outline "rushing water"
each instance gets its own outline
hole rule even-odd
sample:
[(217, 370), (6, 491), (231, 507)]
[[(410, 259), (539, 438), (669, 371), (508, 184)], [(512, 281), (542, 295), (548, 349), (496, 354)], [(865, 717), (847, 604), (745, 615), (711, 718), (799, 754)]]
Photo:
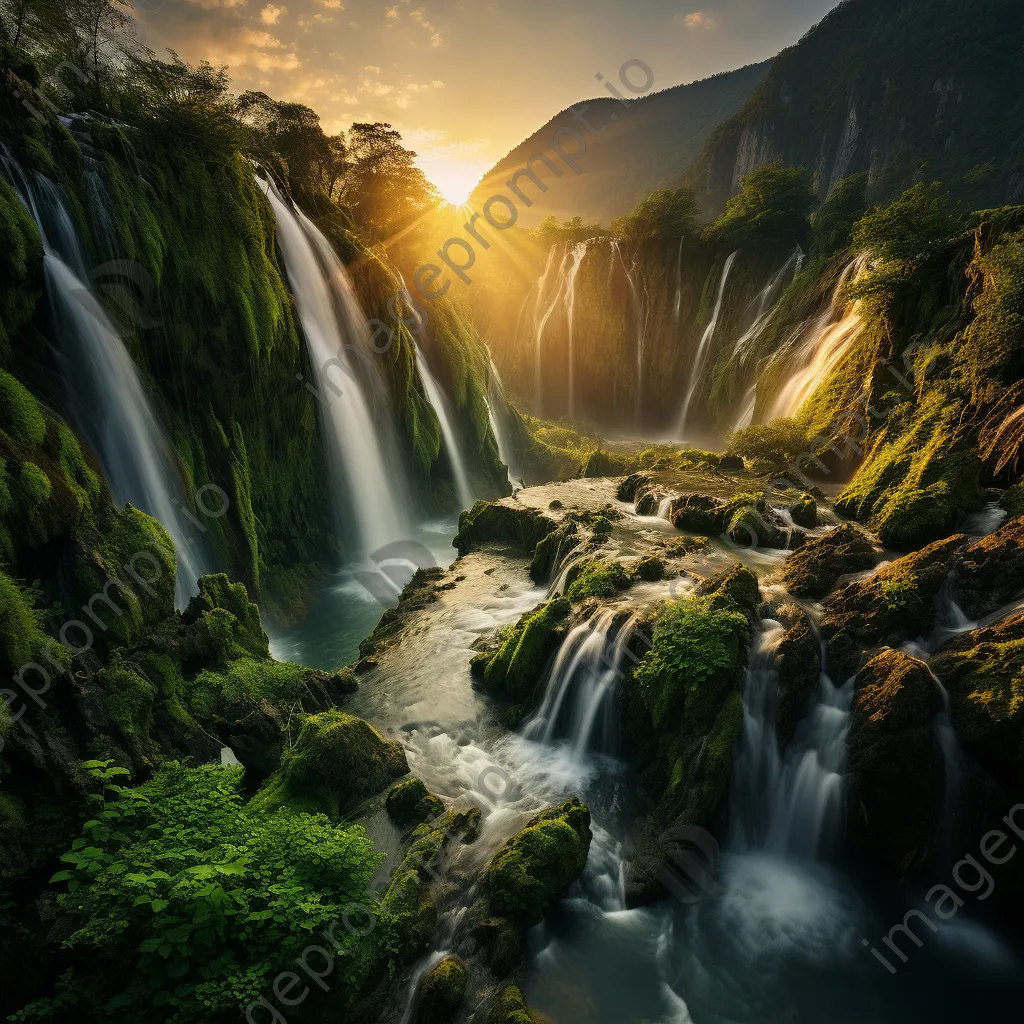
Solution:
[(513, 438), (511, 428), (511, 412), (504, 386), (493, 360), (491, 360), (487, 404), (490, 427), (495, 438), (501, 460), (507, 468), (509, 482), (514, 490), (524, 487), (524, 472), (521, 459), (518, 453), (518, 447)]
[(389, 433), (390, 414), (379, 418), (373, 415), (375, 394), (367, 382), (377, 375), (368, 335), (346, 272), (327, 240), (301, 211), (287, 203), (273, 182), (267, 180), (267, 196), (276, 217), (278, 239), (291, 289), (294, 295), (316, 381), (320, 412), (343, 486), (335, 497), (340, 522), (346, 509), (355, 520), (355, 550), (364, 555), (410, 536), (410, 527), (406, 515), (409, 504), (402, 464)]
[(58, 333), (58, 352), (72, 416), (100, 462), (115, 503), (121, 508), (129, 502), (159, 520), (174, 541), (177, 559), (176, 605), (182, 609), (197, 591), (196, 580), (211, 569), (203, 543), (183, 525), (178, 510), (189, 511), (195, 503), (186, 499), (173, 455), (124, 342), (88, 284), (88, 274), (77, 230), (59, 186), (38, 175), (30, 178), (6, 152), (0, 151), (0, 160), (37, 224), (43, 243), (45, 277)]

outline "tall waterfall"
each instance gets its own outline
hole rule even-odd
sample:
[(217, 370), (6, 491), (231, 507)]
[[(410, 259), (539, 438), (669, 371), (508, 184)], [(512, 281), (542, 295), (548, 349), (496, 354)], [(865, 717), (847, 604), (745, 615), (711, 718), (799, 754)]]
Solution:
[(779, 623), (766, 619), (754, 644), (746, 674), (743, 730), (735, 762), (731, 822), (733, 842), (741, 849), (761, 848), (781, 854), (815, 858), (838, 831), (842, 813), (843, 772), (853, 696), (853, 678), (840, 688), (835, 686), (823, 667), (813, 706), (783, 754), (779, 749), (774, 720), (778, 691), (776, 656), (784, 631)]
[(340, 473), (347, 486), (336, 498), (339, 511), (351, 508), (357, 532), (357, 551), (363, 556), (410, 535), (403, 468), (388, 424), (380, 424), (372, 414), (376, 371), (363, 317), (345, 269), (327, 240), (303, 213), (286, 202), (272, 180), (267, 181), (267, 196), (276, 217), (277, 236), (318, 386), (321, 414)]
[(469, 481), (464, 455), (447, 397), (429, 369), (421, 349), (416, 345), (416, 366), (428, 400), (439, 420), (443, 439), (455, 482), (459, 502), (464, 509), (472, 508), (474, 497)]
[(719, 284), (716, 301), (712, 317), (705, 330), (698, 347), (691, 370), (688, 385), (681, 408), (677, 429), (677, 436), (682, 437), (687, 424), (687, 420), (691, 402), (702, 374), (710, 345), (715, 333), (721, 313), (726, 286), (731, 270), (738, 255), (738, 250), (727, 257)]
[(580, 759), (591, 746), (598, 719), (602, 718), (599, 746), (607, 750), (612, 735), (611, 702), (616, 682), (622, 675), (622, 663), (635, 623), (634, 617), (622, 622), (621, 615), (610, 609), (604, 609), (574, 628), (563, 641), (549, 675), (543, 702), (535, 717), (526, 725), (527, 737), (551, 743), (559, 732), (567, 735), (575, 758)]
[(500, 459), (506, 467), (510, 485), (516, 489), (525, 487), (523, 468), (511, 432), (509, 422), (511, 413), (501, 377), (492, 359), (490, 363), (490, 375), (487, 404), (490, 426), (498, 447)]
[(588, 242), (584, 241), (576, 244), (571, 251), (571, 262), (565, 280), (565, 301), (568, 330), (568, 414), (571, 420), (575, 414), (575, 373), (574, 328), (576, 292), (576, 281), (581, 266), (588, 249)]
[(10, 155), (0, 149), (0, 161), (38, 226), (43, 245), (45, 279), (58, 331), (61, 368), (74, 420), (99, 460), (115, 503), (121, 508), (128, 502), (160, 521), (174, 541), (177, 560), (176, 605), (182, 609), (198, 591), (196, 580), (210, 570), (203, 544), (184, 530), (175, 509), (190, 510), (195, 503), (187, 499), (173, 456), (123, 340), (86, 282), (88, 273), (77, 231), (59, 186), (38, 175), (30, 178)]
[(859, 302), (845, 304), (842, 295), (845, 286), (852, 279), (856, 280), (866, 267), (868, 256), (863, 254), (850, 263), (843, 271), (828, 307), (803, 336), (795, 340), (796, 352), (781, 354), (791, 369), (785, 384), (772, 406), (769, 418), (791, 417), (839, 365), (863, 327)]
[(552, 270), (556, 256), (556, 246), (551, 247), (544, 273), (539, 283), (535, 311), (535, 398), (537, 415), (541, 415), (543, 402), (543, 350), (542, 343), (544, 331), (561, 298), (565, 279), (565, 271), (571, 252), (567, 247), (556, 275), (556, 292), (541, 315), (541, 310), (546, 292), (546, 286)]

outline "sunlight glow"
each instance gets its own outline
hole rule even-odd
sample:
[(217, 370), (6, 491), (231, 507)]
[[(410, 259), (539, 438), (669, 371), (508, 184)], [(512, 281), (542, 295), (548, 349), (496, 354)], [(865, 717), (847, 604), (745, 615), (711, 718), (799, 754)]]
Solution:
[(479, 182), (487, 168), (475, 163), (460, 161), (423, 160), (424, 171), (429, 179), (437, 188), (446, 202), (456, 207), (464, 206), (473, 190)]

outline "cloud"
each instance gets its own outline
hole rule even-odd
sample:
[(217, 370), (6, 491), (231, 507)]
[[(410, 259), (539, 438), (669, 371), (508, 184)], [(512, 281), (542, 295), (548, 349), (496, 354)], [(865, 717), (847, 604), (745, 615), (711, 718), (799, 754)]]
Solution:
[(386, 16), (387, 19), (398, 19), (400, 16), (398, 10), (398, 6), (397, 4), (387, 9)]
[(440, 46), (443, 40), (440, 34), (432, 24), (426, 18), (424, 8), (418, 8), (410, 12), (410, 17), (430, 34), (431, 45), (435, 47)]
[(683, 19), (685, 27), (689, 29), (704, 29), (709, 30), (715, 27), (714, 19), (707, 13), (700, 11), (696, 11), (688, 14)]
[(268, 25), (276, 24), (280, 17), (287, 12), (287, 8), (282, 7), (278, 7), (273, 4), (269, 4), (261, 10), (260, 15), (261, 22)]
[(321, 6), (334, 10), (344, 9), (344, 5), (341, 0), (319, 0)]
[(280, 48), (283, 44), (269, 33), (264, 31), (257, 31), (249, 29), (242, 32), (242, 42), (253, 47), (264, 48)]
[(381, 68), (377, 66), (373, 65), (365, 65), (363, 70), (370, 72), (380, 74)]

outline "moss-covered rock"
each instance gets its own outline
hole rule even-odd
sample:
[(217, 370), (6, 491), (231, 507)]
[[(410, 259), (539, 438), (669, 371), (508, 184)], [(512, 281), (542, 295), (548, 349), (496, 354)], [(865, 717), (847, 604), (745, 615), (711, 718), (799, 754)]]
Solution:
[(804, 543), (806, 536), (800, 528), (790, 528), (776, 512), (759, 496), (752, 502), (742, 499), (737, 499), (729, 503), (725, 510), (727, 524), (724, 531), (735, 543), (748, 548), (796, 549)]
[(654, 555), (649, 555), (640, 559), (633, 568), (632, 572), (635, 579), (647, 582), (657, 582), (665, 577), (665, 564), (662, 559)]
[(948, 576), (956, 555), (966, 542), (964, 535), (955, 535), (895, 561), (868, 578), (843, 587), (826, 601), (820, 629), (828, 644), (829, 672), (838, 680), (845, 679), (859, 668), (862, 652), (884, 645), (899, 645), (909, 638), (928, 635), (936, 623), (936, 598)]
[(549, 582), (556, 568), (566, 558), (569, 553), (577, 548), (581, 541), (577, 524), (570, 519), (566, 519), (536, 544), (530, 568), (530, 575), (535, 583), (544, 584)]
[(669, 506), (668, 519), (678, 529), (691, 533), (718, 536), (724, 532), (726, 525), (727, 503), (718, 498), (709, 495), (695, 494), (685, 494), (673, 500)]
[(574, 796), (564, 803), (541, 812), (499, 850), (484, 873), (487, 896), (492, 912), (510, 918), (524, 928), (540, 923), (548, 909), (564, 896), (585, 867), (592, 837), (589, 810)]
[(656, 516), (658, 513), (665, 496), (661, 490), (652, 486), (641, 490), (636, 494), (635, 509), (638, 516)]
[(809, 541), (787, 559), (780, 573), (782, 581), (791, 594), (798, 597), (818, 599), (830, 592), (841, 577), (871, 568), (875, 561), (874, 545), (863, 532), (850, 524), (844, 524), (819, 539)]
[(629, 476), (619, 484), (616, 494), (617, 500), (625, 502), (636, 502), (638, 496), (652, 486), (653, 480), (648, 474), (636, 473)]
[(949, 691), (953, 724), (964, 746), (1010, 790), (1017, 786), (1024, 770), (1024, 613), (1019, 613), (986, 628), (961, 635), (950, 642), (933, 659), (932, 668)]
[(477, 501), (471, 510), (463, 511), (460, 517), (459, 532), (453, 543), (461, 556), (488, 543), (505, 544), (532, 556), (538, 544), (557, 528), (557, 523), (539, 510), (522, 505), (512, 499), (498, 502)]
[(810, 529), (816, 528), (819, 524), (818, 508), (817, 503), (813, 495), (803, 493), (799, 500), (789, 507), (790, 515), (796, 525)]
[(848, 832), (855, 847), (893, 872), (905, 872), (925, 863), (941, 824), (945, 789), (943, 757), (935, 735), (935, 719), (942, 707), (941, 693), (926, 665), (902, 652), (886, 648), (874, 656), (857, 674), (849, 743)]
[(257, 658), (270, 658), (269, 640), (263, 629), (258, 606), (251, 600), (244, 584), (240, 582), (232, 582), (226, 574), (214, 574), (201, 577), (198, 583), (199, 594), (192, 598), (187, 609), (182, 615), (182, 620), (185, 625), (198, 621), (203, 615), (219, 609), (229, 612), (238, 623), (234, 631), (232, 657), (245, 653)]
[(561, 642), (564, 626), (571, 609), (570, 602), (563, 598), (556, 598), (521, 617), (517, 623), (506, 631), (499, 648), (474, 657), (472, 665), (473, 674), (489, 692), (517, 701), (528, 701), (534, 694), (549, 661)]
[(420, 1024), (445, 1024), (452, 1019), (465, 998), (466, 988), (466, 968), (457, 956), (446, 956), (424, 979), (417, 1002), (416, 1021)]
[(777, 650), (778, 696), (775, 713), (776, 733), (780, 746), (784, 748), (791, 740), (799, 723), (804, 718), (822, 670), (820, 647), (820, 642), (805, 614), (801, 612), (797, 618), (784, 633)]
[(632, 585), (633, 580), (622, 564), (616, 561), (607, 561), (599, 559), (576, 567), (570, 575), (565, 597), (571, 602), (578, 603), (590, 598), (611, 598)]
[(487, 1017), (486, 1024), (535, 1024), (534, 1018), (528, 1010), (520, 989), (514, 985), (508, 985), (496, 997)]
[(283, 754), (280, 768), (264, 785), (250, 803), (253, 809), (268, 812), (284, 806), (303, 811), (327, 813), (336, 819), (389, 786), (390, 782), (410, 771), (401, 744), (387, 741), (369, 723), (343, 712), (334, 710), (306, 717), (302, 722), (295, 744)]
[(418, 824), (440, 815), (444, 812), (444, 805), (442, 800), (428, 791), (424, 783), (419, 778), (413, 777), (397, 783), (388, 791), (385, 802), (385, 807), (388, 814), (396, 824), (406, 826), (412, 823)]
[(972, 618), (978, 619), (1024, 596), (1024, 515), (1006, 523), (995, 532), (967, 547), (957, 559), (956, 574), (957, 593), (964, 611)]
[(634, 461), (598, 448), (584, 457), (579, 472), (579, 478), (598, 478), (619, 476), (631, 472), (635, 467)]
[(700, 588), (700, 594), (710, 599), (711, 607), (717, 610), (739, 610), (753, 618), (761, 599), (760, 590), (757, 578), (751, 570), (741, 563), (737, 564), (704, 582)]

